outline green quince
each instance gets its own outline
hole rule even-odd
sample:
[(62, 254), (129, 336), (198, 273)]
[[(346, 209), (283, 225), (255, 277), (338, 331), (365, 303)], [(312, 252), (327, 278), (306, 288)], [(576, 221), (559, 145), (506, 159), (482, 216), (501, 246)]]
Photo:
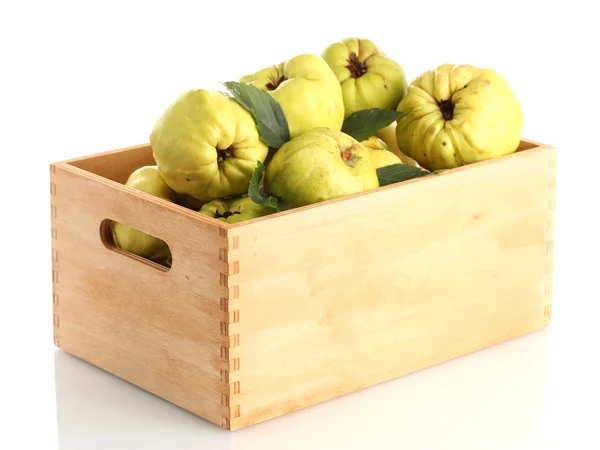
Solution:
[(404, 162), (389, 149), (386, 143), (381, 139), (376, 136), (373, 136), (368, 139), (360, 143), (370, 150), (371, 159), (375, 168), (379, 168), (395, 164), (401, 164)]
[(423, 73), (410, 84), (407, 94), (396, 109), (404, 113), (397, 121), (396, 135), (398, 144), (403, 153), (413, 158), (427, 170), (448, 169), (513, 153), (519, 146), (523, 123), (522, 108), (506, 80), (493, 69), (483, 69), (468, 65), (443, 64), (435, 69)]
[(396, 132), (397, 123), (394, 121), (389, 125), (379, 130), (375, 135), (377, 137), (381, 139), (387, 145), (388, 149), (401, 159), (404, 164), (412, 165), (418, 167), (418, 163), (413, 159), (403, 153), (399, 147), (397, 143)]
[[(170, 251), (168, 246), (163, 240), (140, 231), (120, 223), (113, 223), (112, 229), (113, 241), (116, 246), (123, 250), (154, 261), (163, 263), (170, 260)], [(144, 166), (134, 171), (127, 180), (126, 185), (132, 188), (163, 199), (172, 202), (176, 199), (177, 194), (167, 185), (156, 166)]]
[(199, 212), (204, 215), (215, 218), (224, 222), (231, 223), (236, 223), (268, 215), (276, 212), (276, 210), (267, 206), (260, 205), (254, 202), (248, 197), (237, 197), (239, 198), (221, 199), (216, 199), (202, 206)]
[(301, 206), (377, 188), (379, 184), (375, 168), (371, 159), (369, 150), (350, 136), (340, 131), (324, 128), (317, 128), (307, 132), (283, 145), (274, 155), (266, 170), (264, 185), (266, 192), (280, 198), (293, 207)]
[(346, 117), (357, 111), (374, 108), (389, 109), (396, 109), (406, 92), (407, 86), (406, 76), (402, 67), (397, 62), (390, 58), (370, 40), (351, 37), (329, 45), (324, 51), (322, 56), (332, 69), (342, 87)]
[(258, 161), (264, 161), (268, 152), (268, 147), (261, 139), (252, 115), (235, 100), (218, 91), (200, 90), (190, 90), (178, 97), (164, 112), (155, 125), (149, 137), (156, 163), (167, 184), (178, 193), (189, 195), (203, 202), (223, 197), (239, 195), (247, 192), (250, 180)]
[(287, 119), (291, 138), (296, 137), (309, 130), (319, 127), (326, 127), (337, 130), (341, 129), (344, 117), (344, 106), (341, 89), (333, 72), (324, 60), (318, 56), (307, 54), (303, 54), (290, 59), (276, 66), (271, 66), (252, 74), (241, 77), (239, 81), (248, 84), (269, 92), (274, 99), (280, 104)]

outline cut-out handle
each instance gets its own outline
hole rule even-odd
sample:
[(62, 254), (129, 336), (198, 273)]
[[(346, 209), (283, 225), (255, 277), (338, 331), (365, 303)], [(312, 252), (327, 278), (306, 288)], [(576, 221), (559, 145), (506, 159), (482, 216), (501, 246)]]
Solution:
[(100, 236), (104, 246), (108, 249), (122, 254), (127, 257), (134, 259), (163, 271), (168, 271), (172, 265), (172, 255), (169, 245), (163, 240), (157, 237), (124, 224), (110, 219), (105, 219), (101, 222), (100, 231)]

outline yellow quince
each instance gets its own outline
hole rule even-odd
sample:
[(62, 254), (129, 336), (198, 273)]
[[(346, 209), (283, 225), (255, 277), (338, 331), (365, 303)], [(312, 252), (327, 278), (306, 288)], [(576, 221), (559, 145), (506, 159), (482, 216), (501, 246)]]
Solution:
[(236, 101), (217, 91), (201, 90), (190, 90), (180, 96), (166, 109), (153, 128), (150, 138), (154, 157), (159, 169), (167, 184), (179, 194), (187, 194), (203, 202), (223, 197), (241, 195), (247, 192), (250, 180), (258, 161), (264, 161), (268, 152), (268, 147), (261, 139), (252, 115)]
[(240, 82), (252, 85), (268, 92), (280, 105), (287, 119), (291, 138), (296, 137), (314, 128), (323, 127), (340, 130), (344, 119), (344, 106), (341, 89), (333, 72), (324, 60), (318, 56), (309, 54), (303, 54), (292, 58), (275, 66), (270, 66), (255, 73), (241, 77)]
[(345, 110), (345, 118), (357, 111), (374, 108), (395, 109), (405, 94), (407, 86), (407, 82), (403, 68), (397, 62), (390, 58), (370, 40), (351, 37), (329, 45), (324, 51), (322, 56), (332, 69), (342, 87)]
[[(171, 258), (170, 251), (168, 246), (163, 240), (140, 231), (120, 223), (113, 223), (112, 230), (113, 242), (119, 248), (123, 250), (154, 261), (163, 263)], [(144, 166), (134, 171), (127, 180), (126, 185), (132, 188), (166, 200), (172, 202), (176, 199), (177, 195), (166, 183), (158, 170), (157, 166)]]
[(429, 170), (447, 169), (513, 153), (519, 146), (523, 123), (522, 108), (506, 80), (493, 69), (484, 69), (468, 65), (443, 64), (433, 70), (423, 73), (410, 84), (407, 95), (398, 105), (397, 110), (406, 113), (398, 119), (396, 132), (398, 145), (403, 152), (414, 159), (423, 167)]

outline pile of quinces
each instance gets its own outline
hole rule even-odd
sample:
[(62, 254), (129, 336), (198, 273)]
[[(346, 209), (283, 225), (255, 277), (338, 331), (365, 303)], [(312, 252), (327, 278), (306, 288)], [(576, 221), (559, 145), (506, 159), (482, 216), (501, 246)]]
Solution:
[[(150, 141), (156, 165), (139, 168), (126, 180), (128, 186), (197, 211), (201, 214), (228, 223), (234, 223), (377, 188), (381, 186), (509, 154), (518, 150), (523, 123), (522, 108), (505, 79), (493, 69), (464, 65), (443, 64), (420, 75), (408, 85), (403, 68), (368, 39), (348, 38), (327, 46), (321, 55), (303, 54), (223, 84), (223, 91), (194, 89), (184, 92), (168, 106), (151, 130)], [(171, 262), (168, 246), (161, 240), (116, 222), (113, 227), (114, 242), (122, 249), (168, 266)]]

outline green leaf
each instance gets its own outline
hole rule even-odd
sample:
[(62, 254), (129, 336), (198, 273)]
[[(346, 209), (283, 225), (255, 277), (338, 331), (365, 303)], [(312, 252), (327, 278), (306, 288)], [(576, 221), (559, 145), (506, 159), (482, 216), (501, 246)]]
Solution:
[(290, 138), (288, 122), (282, 109), (278, 102), (267, 92), (250, 85), (234, 81), (230, 81), (223, 83), (238, 103), (246, 109), (253, 115), (262, 139), (269, 147), (278, 148), (291, 139)]
[(266, 166), (261, 162), (257, 160), (257, 166), (251, 178), (248, 191), (248, 194), (254, 203), (273, 208), (278, 211), (283, 211), (291, 208), (284, 201), (273, 196), (264, 195), (260, 190), (260, 186), (259, 186), (262, 175), (266, 168)]
[(421, 168), (408, 164), (395, 164), (383, 167), (377, 169), (377, 174), (380, 186), (385, 186), (391, 184), (400, 182), (415, 178), (431, 175), (432, 173)]
[(341, 131), (351, 136), (355, 139), (360, 142), (365, 140), (376, 134), (379, 130), (389, 125), (400, 117), (404, 113), (391, 109), (381, 109), (375, 108), (373, 109), (357, 111), (352, 114), (344, 121)]

